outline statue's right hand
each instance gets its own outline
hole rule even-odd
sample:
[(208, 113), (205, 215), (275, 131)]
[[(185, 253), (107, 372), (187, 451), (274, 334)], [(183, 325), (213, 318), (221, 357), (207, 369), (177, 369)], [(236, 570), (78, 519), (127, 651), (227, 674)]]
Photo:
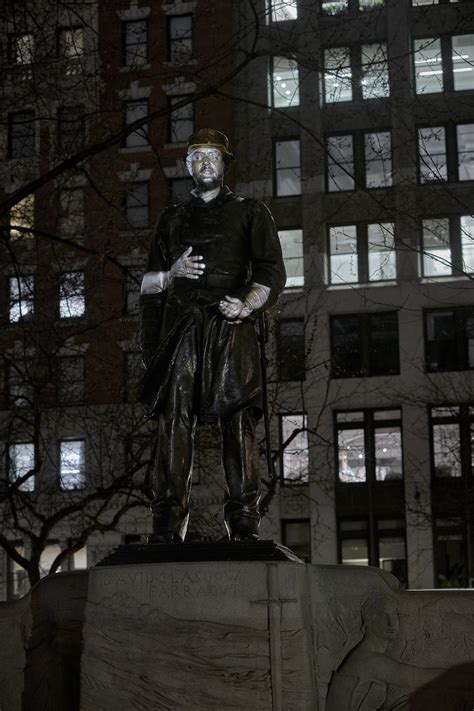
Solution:
[(199, 255), (190, 256), (192, 251), (192, 246), (190, 246), (173, 264), (170, 270), (170, 275), (172, 278), (177, 277), (192, 279), (197, 279), (204, 273), (205, 265), (203, 262), (203, 257)]

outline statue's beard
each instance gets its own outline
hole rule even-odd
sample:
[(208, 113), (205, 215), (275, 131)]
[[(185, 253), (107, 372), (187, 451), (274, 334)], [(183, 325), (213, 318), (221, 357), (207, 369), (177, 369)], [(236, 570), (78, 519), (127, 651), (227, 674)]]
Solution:
[(215, 174), (204, 177), (199, 175), (194, 176), (194, 180), (196, 187), (199, 192), (207, 191), (211, 191), (222, 186), (222, 176)]

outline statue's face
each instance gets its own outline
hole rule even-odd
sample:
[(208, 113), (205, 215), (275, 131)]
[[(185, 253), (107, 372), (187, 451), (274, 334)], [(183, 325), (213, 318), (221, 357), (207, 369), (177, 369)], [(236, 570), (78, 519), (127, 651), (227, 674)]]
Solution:
[(199, 189), (211, 190), (222, 185), (223, 178), (225, 170), (225, 164), (221, 150), (213, 147), (204, 147), (190, 150), (186, 159), (186, 165), (196, 184)]

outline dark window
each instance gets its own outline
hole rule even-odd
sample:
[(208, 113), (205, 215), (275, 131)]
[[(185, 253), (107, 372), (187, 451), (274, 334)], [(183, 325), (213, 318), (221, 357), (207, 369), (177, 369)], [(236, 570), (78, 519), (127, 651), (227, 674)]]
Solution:
[(468, 370), (474, 368), (474, 308), (458, 308), (456, 309), (442, 309), (425, 312), (425, 351), (426, 367), (428, 371), (433, 372)]
[(193, 132), (194, 124), (194, 109), (192, 101), (181, 108), (172, 109), (176, 104), (187, 99), (191, 99), (191, 96), (178, 95), (180, 96), (172, 96), (168, 97), (169, 107), (171, 111), (169, 117), (169, 130), (168, 137), (170, 142), (175, 143), (185, 143)]
[(192, 22), (192, 15), (176, 15), (168, 18), (168, 60), (177, 64), (186, 64), (192, 57), (193, 50), (192, 45), (192, 37), (193, 33)]
[(375, 519), (372, 535), (370, 532), (367, 519), (352, 520), (348, 519), (339, 519), (339, 562), (346, 565), (370, 565), (378, 567), (396, 576), (403, 586), (407, 585), (406, 539), (405, 528), (405, 521), (398, 519), (386, 519), (381, 518)]
[(422, 221), (421, 235), (422, 239), (422, 276), (427, 277), (441, 277), (474, 272), (474, 218), (470, 215), (463, 216), (430, 218)]
[(59, 145), (62, 150), (68, 152), (77, 152), (83, 149), (85, 144), (85, 122), (82, 106), (73, 106), (69, 107), (64, 107), (58, 110), (58, 133)]
[(61, 404), (79, 404), (84, 401), (85, 387), (85, 358), (82, 356), (64, 356), (59, 358), (58, 363), (58, 399)]
[(124, 288), (124, 312), (129, 315), (133, 316), (139, 313), (140, 299), (141, 281), (143, 273), (143, 268), (128, 268), (127, 270)]
[[(28, 578), (26, 570), (15, 561), (11, 557), (7, 556), (7, 599), (17, 599), (23, 597), (28, 591), (29, 587)], [(22, 542), (13, 543), (18, 554), (24, 557), (26, 552)]]
[(466, 404), (454, 406), (448, 405), (430, 408), (431, 451), (432, 455), (432, 470), (434, 478), (450, 478), (471, 477), (474, 459), (474, 407)]
[(332, 377), (337, 378), (399, 374), (398, 312), (375, 312), (377, 313), (347, 315), (331, 317), (331, 332), (332, 354), (331, 360), (332, 372)]
[(124, 398), (125, 402), (137, 402), (139, 386), (143, 374), (142, 357), (140, 352), (131, 352), (124, 352), (125, 377)]
[(190, 193), (194, 186), (193, 178), (173, 178), (168, 181), (169, 189), (169, 195), (171, 203), (176, 204), (184, 202), (190, 198)]
[(282, 543), (286, 546), (299, 557), (306, 562), (311, 562), (311, 531), (309, 519), (282, 519), (281, 523), (282, 529)]
[(149, 223), (149, 183), (145, 181), (129, 183), (126, 194), (126, 216), (129, 226), (133, 228), (140, 228), (147, 227)]
[(466, 528), (461, 518), (451, 517), (453, 518), (439, 518), (435, 520), (434, 533), (436, 574), (436, 588), (464, 588), (468, 586), (466, 553), (467, 549), (466, 540)]
[(372, 189), (392, 186), (392, 160), (391, 131), (386, 131), (358, 132), (328, 136), (326, 140), (327, 170), (327, 191), (332, 192), (369, 188)]
[(346, 484), (361, 483), (368, 481), (387, 481), (400, 480), (403, 476), (403, 466), (400, 409), (392, 410), (363, 410), (355, 412), (336, 412), (337, 469), (339, 481)]
[(277, 350), (278, 378), (283, 381), (296, 381), (305, 379), (305, 344), (304, 323), (304, 319), (280, 319), (277, 323), (277, 334), (276, 338)]
[(274, 191), (277, 197), (283, 196), (301, 195), (301, 174), (300, 151), (300, 139), (287, 140), (276, 141), (274, 147), (274, 171), (275, 175), (274, 182)]
[(26, 407), (33, 408), (33, 399), (34, 395), (32, 365), (32, 361), (29, 359), (24, 360), (20, 358), (12, 358), (8, 360), (6, 370), (6, 391), (8, 407)]
[(147, 63), (148, 59), (148, 25), (147, 20), (137, 20), (135, 21), (127, 21), (122, 23), (123, 31), (123, 54), (122, 61), (124, 66), (133, 67), (137, 67)]
[[(141, 119), (145, 118), (148, 114), (148, 100), (143, 100), (126, 102), (124, 108), (124, 121), (126, 127)], [(139, 128), (128, 134), (125, 139), (125, 146), (134, 148), (146, 146), (149, 144), (148, 132), (148, 127), (146, 123)]]
[(8, 158), (24, 158), (33, 156), (35, 152), (35, 113), (32, 111), (23, 111), (8, 114)]

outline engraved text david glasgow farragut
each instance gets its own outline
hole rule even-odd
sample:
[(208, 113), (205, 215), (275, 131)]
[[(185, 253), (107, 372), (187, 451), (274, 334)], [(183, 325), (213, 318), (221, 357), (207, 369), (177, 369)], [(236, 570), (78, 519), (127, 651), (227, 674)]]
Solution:
[(148, 598), (157, 600), (164, 599), (174, 600), (185, 599), (195, 599), (201, 597), (237, 597), (240, 587), (238, 580), (239, 576), (237, 571), (225, 570), (198, 572), (194, 570), (168, 570), (161, 572), (153, 572), (145, 570), (122, 571), (118, 573), (111, 571), (103, 571), (102, 576), (102, 588), (104, 592), (113, 592), (122, 590), (147, 592)]

